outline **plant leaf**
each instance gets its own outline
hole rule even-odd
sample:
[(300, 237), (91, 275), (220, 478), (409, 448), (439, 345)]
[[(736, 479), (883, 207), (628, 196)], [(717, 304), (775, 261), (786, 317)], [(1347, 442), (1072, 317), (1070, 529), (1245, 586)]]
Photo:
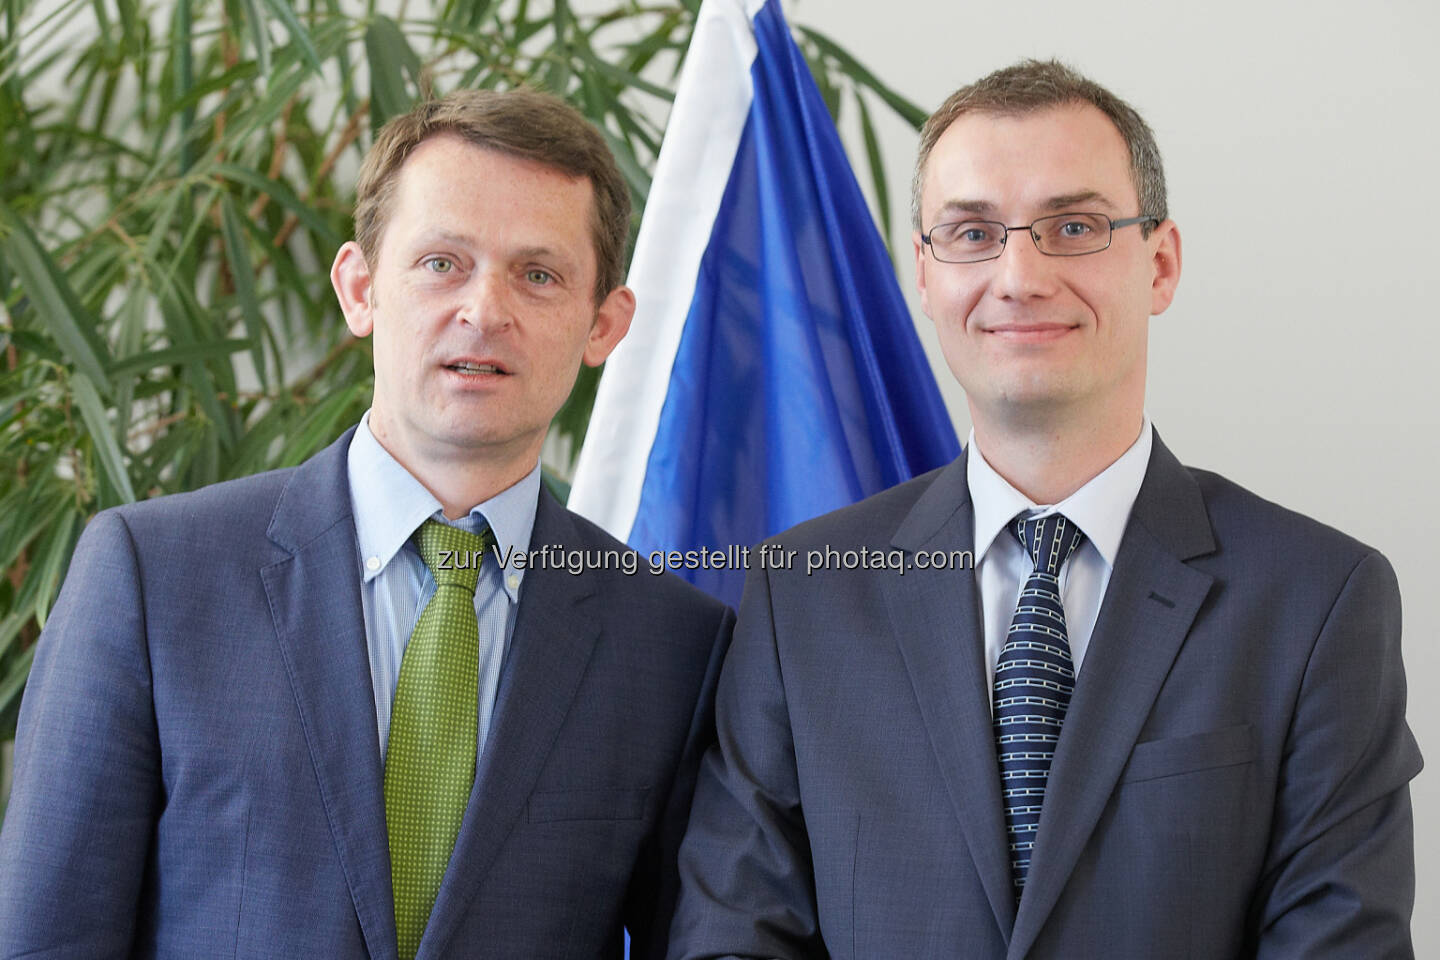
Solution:
[(451, 0), (442, 16), (452, 27), (472, 31), (477, 29), (489, 13), (494, 0)]
[(810, 50), (804, 50), (804, 56), (822, 99), (833, 122), (839, 125), (841, 103), (839, 90), (832, 80), (823, 57)]
[(246, 16), (250, 23), (253, 40), (255, 44), (257, 61), (259, 65), (261, 76), (268, 78), (271, 74), (271, 64), (270, 41), (267, 22), (260, 11), (256, 0), (243, 0)]
[(300, 199), (288, 185), (280, 181), (271, 179), (249, 168), (227, 163), (220, 163), (211, 168), (214, 174), (222, 179), (240, 183), (266, 194), (299, 219), (302, 224), (326, 243), (338, 248), (342, 241), (334, 231), (315, 211), (314, 207)]
[(861, 128), (881, 222), (882, 235), (888, 249), (891, 235), (891, 213), (883, 159), (878, 140), (864, 97), (856, 89), (855, 96), (859, 109)]
[(23, 548), (45, 530), (53, 526), (63, 511), (73, 508), (73, 500), (54, 489), (35, 489), (39, 485), (17, 488), (4, 502), (5, 515), (12, 517), (12, 523), (0, 536), (0, 567), (8, 568)]
[(85, 308), (65, 277), (28, 227), (4, 202), (0, 200), (0, 222), (9, 230), (0, 250), (9, 268), (13, 270), (28, 297), (28, 302), (48, 328), (70, 362), (107, 396), (110, 392), (110, 384), (104, 370), (109, 358), (107, 348), (94, 333), (98, 323)]
[(633, 72), (602, 60), (587, 46), (577, 46), (576, 53), (589, 69), (619, 82), (622, 86), (641, 90), (665, 101), (673, 102), (675, 94), (670, 90), (645, 80)]
[[(193, 70), (191, 0), (177, 0), (172, 26), (173, 57), (172, 62), (172, 82), (174, 99), (184, 100), (193, 85)], [(180, 111), (178, 155), (179, 168), (182, 173), (188, 171), (193, 162), (193, 149), (191, 141), (191, 131), (194, 124), (194, 107), (189, 107)]]
[(407, 72), (414, 78), (418, 78), (420, 67), (419, 59), (394, 20), (383, 15), (376, 15), (365, 34), (365, 45), (370, 68), (372, 134), (377, 133), (387, 120), (408, 110), (415, 100), (406, 84), (405, 76)]
[(279, 466), (297, 466), (340, 433), (341, 425), (359, 398), (361, 403), (368, 395), (367, 384), (352, 384), (337, 389), (318, 403), (292, 432), (279, 457)]
[(132, 54), (138, 51), (138, 39), (137, 35), (138, 19), (135, 0), (115, 0), (122, 25), (122, 42), (125, 50)]
[(3, 676), (0, 676), (0, 725), (7, 726), (13, 722), (14, 716), (19, 707), (20, 700), (34, 655), (36, 649), (32, 646), (20, 653)]
[(231, 278), (234, 284), (251, 345), (251, 354), (256, 374), (263, 389), (269, 390), (265, 364), (263, 326), (265, 326), (254, 284), (254, 271), (247, 250), (245, 233), (236, 210), (233, 196), (227, 192), (221, 198), (222, 229)]
[(83, 373), (78, 373), (71, 379), (71, 389), (89, 433), (95, 444), (96, 454), (105, 477), (124, 503), (131, 503), (136, 499), (124, 460), (112, 426), (106, 414), (105, 407), (92, 381)]
[(224, 356), (253, 348), (253, 342), (249, 339), (227, 339), (215, 341), (202, 341), (183, 346), (167, 348), (129, 356), (113, 363), (110, 369), (113, 377), (153, 370), (157, 368), (184, 364)]
[(62, 515), (50, 534), (41, 543), (33, 566), (15, 606), (22, 608), (32, 605), (37, 624), (43, 629), (50, 607), (58, 591), (61, 577), (69, 562), (73, 549), (80, 514), (73, 510)]
[(642, 209), (647, 198), (651, 183), (650, 175), (639, 162), (629, 144), (609, 131), (603, 126), (598, 126), (599, 131), (611, 148), (621, 172), (638, 199), (637, 208)]
[(300, 22), (288, 0), (264, 0), (268, 8), (285, 26), (292, 41), (301, 49), (305, 60), (315, 72), (323, 70), (319, 55), (311, 35)]
[(800, 27), (798, 32), (814, 43), (821, 54), (834, 60), (844, 74), (857, 83), (870, 88), (894, 111), (917, 130), (923, 125), (928, 116), (925, 111), (881, 82), (850, 54), (823, 34), (806, 27)]

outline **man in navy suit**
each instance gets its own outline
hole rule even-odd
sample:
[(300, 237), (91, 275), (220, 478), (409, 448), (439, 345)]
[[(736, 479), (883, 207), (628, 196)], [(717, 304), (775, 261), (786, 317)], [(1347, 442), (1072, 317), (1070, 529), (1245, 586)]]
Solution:
[[(374, 404), (359, 425), (302, 466), (105, 512), (88, 525), (39, 646), (19, 722), (14, 791), (0, 840), (0, 957), (318, 957), (322, 958), (619, 957), (627, 928), (637, 957), (662, 955), (677, 885), (674, 861), (700, 756), (711, 735), (713, 686), (732, 618), (723, 606), (676, 579), (636, 567), (634, 554), (542, 492), (538, 457), (549, 422), (567, 396), (581, 363), (598, 365), (627, 331), (635, 301), (620, 281), (629, 220), (628, 189), (599, 133), (566, 104), (535, 92), (465, 92), (423, 105), (385, 127), (360, 170), (355, 241), (340, 249), (331, 276), (351, 332), (374, 338)], [(453, 816), (433, 877), (416, 879), (415, 861), (434, 854), (443, 816)], [(454, 806), (420, 824), (442, 786)], [(478, 548), (431, 551), (424, 536)], [(409, 781), (390, 782), (403, 752)], [(469, 667), (434, 670), (458, 655)], [(409, 653), (446, 650), (427, 663)]]
[[(950, 367), (966, 391), (974, 432), (956, 463), (777, 537), (793, 564), (752, 569), (716, 700), (719, 741), (703, 765), (681, 860), (682, 892), (672, 933), (671, 957), (869, 957), (1068, 958), (1410, 957), (1414, 874), (1409, 782), (1422, 763), (1406, 721), (1397, 582), (1384, 557), (1345, 535), (1256, 497), (1213, 473), (1182, 467), (1153, 430), (1144, 410), (1147, 323), (1171, 304), (1181, 272), (1181, 236), (1169, 216), (1154, 136), (1130, 106), (1059, 63), (1026, 61), (957, 91), (923, 129), (914, 198), (916, 281)], [(855, 570), (844, 551), (901, 554), (905, 569)]]

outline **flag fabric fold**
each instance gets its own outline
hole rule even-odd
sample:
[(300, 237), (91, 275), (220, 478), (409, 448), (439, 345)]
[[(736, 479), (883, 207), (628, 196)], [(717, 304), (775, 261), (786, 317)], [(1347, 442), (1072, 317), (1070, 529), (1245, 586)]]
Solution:
[[(572, 488), (570, 507), (720, 598), (737, 605), (744, 576), (729, 546), (748, 546), (810, 517), (851, 503), (955, 458), (960, 448), (878, 233), (817, 86), (775, 0), (704, 0), (677, 92), (628, 278), (639, 302), (633, 328), (606, 365)], [(703, 558), (700, 549), (726, 552)]]

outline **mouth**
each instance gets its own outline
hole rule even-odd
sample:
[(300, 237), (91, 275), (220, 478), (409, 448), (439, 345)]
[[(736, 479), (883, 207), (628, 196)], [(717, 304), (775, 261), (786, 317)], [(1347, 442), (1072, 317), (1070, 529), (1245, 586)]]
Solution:
[(500, 375), (507, 375), (511, 372), (500, 364), (492, 360), (483, 360), (462, 359), (444, 364), (444, 368), (461, 375), (474, 377)]
[(1063, 336), (1077, 328), (1069, 324), (1053, 323), (1028, 323), (1024, 324), (1010, 324), (982, 329), (984, 333), (994, 335), (1006, 340), (1029, 342), (1052, 340)]

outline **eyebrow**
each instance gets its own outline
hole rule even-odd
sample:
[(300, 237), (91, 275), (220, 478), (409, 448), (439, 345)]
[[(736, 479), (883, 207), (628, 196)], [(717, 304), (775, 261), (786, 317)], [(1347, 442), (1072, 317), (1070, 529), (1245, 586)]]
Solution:
[(469, 245), (472, 238), (465, 234), (442, 229), (432, 229), (422, 233), (416, 239), (417, 245), (424, 246), (438, 243), (462, 245)]
[(995, 215), (997, 208), (995, 204), (989, 201), (960, 199), (947, 201), (937, 212), (937, 222), (943, 222), (948, 215), (971, 214), (984, 217)]
[(1093, 190), (1086, 190), (1079, 192), (1053, 197), (1046, 201), (1043, 206), (1048, 209), (1058, 211), (1069, 209), (1078, 204), (1095, 202), (1113, 209), (1114, 205), (1100, 192)]
[[(948, 200), (937, 213), (937, 222), (944, 222), (948, 217), (956, 215), (969, 215), (986, 218), (991, 218), (997, 216), (998, 206), (989, 200), (969, 199)], [(1115, 210), (1114, 204), (1103, 194), (1094, 190), (1084, 190), (1068, 194), (1053, 196), (1042, 203), (1042, 209), (1060, 212), (1071, 210), (1081, 203), (1096, 203)]]
[(516, 259), (544, 258), (554, 258), (568, 262), (568, 258), (563, 251), (542, 245), (536, 245), (519, 248), (511, 252)]
[[(474, 238), (467, 234), (441, 229), (435, 229), (421, 234), (417, 242), (421, 247), (437, 243), (469, 246), (474, 242)], [(509, 252), (514, 259), (553, 258), (564, 261), (568, 264), (569, 258), (562, 250), (540, 244), (517, 248)]]

